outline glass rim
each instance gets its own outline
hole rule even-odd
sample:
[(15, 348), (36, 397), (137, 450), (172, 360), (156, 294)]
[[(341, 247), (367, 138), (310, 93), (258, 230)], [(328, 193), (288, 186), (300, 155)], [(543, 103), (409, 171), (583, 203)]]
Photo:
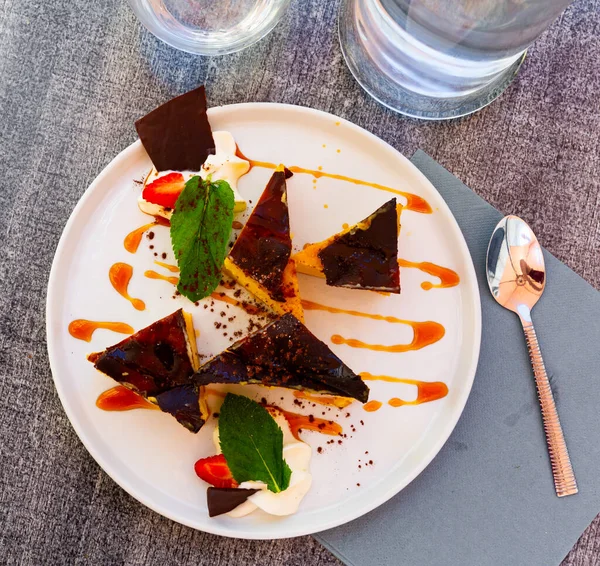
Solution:
[(183, 37), (172, 30), (160, 25), (150, 18), (148, 13), (141, 4), (140, 0), (126, 0), (137, 18), (148, 31), (163, 42), (177, 49), (194, 55), (213, 56), (231, 54), (242, 50), (259, 41), (271, 32), (281, 19), (291, 0), (278, 0), (280, 5), (275, 9), (272, 16), (268, 18), (250, 34), (236, 37), (232, 39), (224, 39), (224, 34), (217, 32), (204, 32), (192, 37)]

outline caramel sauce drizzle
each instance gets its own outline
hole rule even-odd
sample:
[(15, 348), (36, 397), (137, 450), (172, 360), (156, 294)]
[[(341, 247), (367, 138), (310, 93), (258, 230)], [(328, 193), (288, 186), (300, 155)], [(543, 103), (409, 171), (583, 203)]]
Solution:
[(152, 222), (139, 227), (128, 234), (125, 238), (123, 243), (125, 250), (130, 253), (135, 254), (141, 242), (142, 237), (145, 232), (158, 224), (156, 222)]
[(325, 396), (308, 393), (304, 391), (294, 391), (294, 398), (302, 399), (319, 404), (339, 408), (344, 408), (353, 402), (352, 398), (337, 396)]
[(124, 334), (133, 334), (134, 330), (131, 326), (125, 323), (117, 322), (92, 321), (84, 319), (76, 319), (71, 322), (68, 327), (68, 330), (71, 336), (77, 339), (89, 342), (91, 341), (93, 333), (98, 329), (105, 329)]
[(374, 400), (372, 400), (367, 402), (367, 403), (363, 405), (363, 409), (368, 412), (374, 412), (381, 408), (382, 404), (380, 401)]
[(134, 409), (141, 409), (160, 410), (158, 406), (152, 403), (136, 392), (122, 385), (118, 385), (100, 394), (96, 401), (96, 406), (101, 409), (107, 411), (126, 411)]
[[(324, 177), (345, 181), (358, 185), (367, 186), (402, 196), (406, 198), (407, 202), (404, 208), (417, 212), (425, 214), (432, 214), (432, 208), (425, 199), (415, 194), (397, 190), (387, 186), (358, 179), (342, 175), (325, 172), (320, 169), (318, 170), (309, 169), (297, 166), (288, 166), (287, 168), (294, 173), (308, 174), (311, 175), (316, 179)], [(254, 160), (248, 158), (242, 153), (238, 147), (236, 151), (237, 156), (249, 162), (250, 168), (257, 167), (272, 169), (277, 169), (278, 165), (274, 163)]]
[(428, 262), (413, 262), (399, 258), (398, 263), (400, 267), (415, 268), (440, 279), (440, 283), (436, 284), (426, 281), (421, 283), (421, 287), (425, 290), (429, 290), (435, 288), (448, 288), (456, 286), (460, 283), (460, 277), (456, 272), (448, 268), (444, 267)]
[(141, 299), (133, 298), (128, 294), (128, 286), (133, 274), (133, 269), (131, 265), (124, 263), (114, 263), (109, 270), (109, 278), (112, 285), (117, 292), (131, 303), (136, 310), (145, 310), (145, 304)]
[(180, 271), (178, 267), (179, 266), (169, 264), (159, 261), (155, 260), (154, 263), (159, 266), (164, 268), (171, 272), (176, 273)]
[[(390, 323), (410, 325), (414, 333), (412, 342), (408, 345), (401, 345), (381, 348), (394, 348), (393, 352), (413, 350), (419, 349), (439, 341), (445, 334), (445, 328), (439, 323), (432, 321), (419, 322), (401, 319), (392, 316), (388, 316), (338, 308), (325, 305), (306, 300), (302, 300), (302, 306), (307, 310), (321, 310), (336, 314), (344, 314), (383, 321)], [(337, 340), (343, 340), (337, 342), (331, 338), (337, 344), (348, 343), (340, 336), (335, 334)], [(395, 348), (407, 348), (399, 350)]]
[(179, 278), (177, 277), (164, 275), (156, 272), (152, 270), (148, 270), (144, 272), (144, 276), (150, 279), (163, 280), (168, 282), (174, 285), (178, 285)]
[(300, 440), (299, 433), (302, 430), (309, 430), (332, 436), (338, 436), (342, 434), (343, 428), (337, 422), (315, 417), (311, 415), (303, 415), (283, 410), (277, 407), (277, 409), (284, 414), (289, 424), (291, 432), (296, 439)]
[(335, 344), (339, 345), (344, 344), (354, 348), (359, 348), (382, 352), (399, 353), (410, 351), (418, 350), (439, 341), (445, 335), (445, 329), (441, 324), (431, 321), (415, 322), (411, 323), (414, 332), (412, 341), (408, 344), (383, 345), (366, 343), (356, 339), (350, 338), (345, 338), (337, 334), (331, 335), (331, 341)]
[[(448, 393), (448, 388), (446, 384), (442, 382), (428, 382), (417, 380), (402, 378), (398, 378), (385, 375), (374, 375), (367, 372), (361, 372), (360, 375), (363, 381), (380, 381), (413, 385), (417, 387), (417, 398), (412, 401), (407, 401), (396, 397), (389, 399), (388, 404), (393, 407), (398, 407), (406, 405), (418, 405), (444, 398)], [(371, 401), (362, 407), (367, 411), (374, 411), (380, 408), (382, 404), (378, 401)], [(368, 409), (367, 406), (371, 403), (374, 403)]]

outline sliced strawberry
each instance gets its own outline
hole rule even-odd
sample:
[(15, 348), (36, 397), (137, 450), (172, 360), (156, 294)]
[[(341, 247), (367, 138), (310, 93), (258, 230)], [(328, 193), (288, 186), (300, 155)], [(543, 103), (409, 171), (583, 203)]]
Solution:
[(183, 174), (175, 172), (163, 176), (156, 179), (151, 183), (145, 186), (143, 191), (142, 196), (146, 201), (168, 208), (173, 209), (177, 200), (185, 185)]
[(219, 454), (211, 457), (201, 459), (196, 462), (194, 468), (198, 477), (215, 487), (222, 488), (234, 488), (239, 485), (234, 479), (223, 455)]

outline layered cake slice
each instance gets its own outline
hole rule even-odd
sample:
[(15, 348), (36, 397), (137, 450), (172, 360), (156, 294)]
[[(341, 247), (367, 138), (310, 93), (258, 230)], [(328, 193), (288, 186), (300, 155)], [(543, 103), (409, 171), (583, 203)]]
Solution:
[(292, 175), (281, 165), (273, 174), (224, 263), (224, 271), (265, 304), (278, 314), (291, 313), (300, 320), (304, 321), (295, 265), (290, 257), (292, 248), (287, 197), (286, 178)]
[(193, 432), (197, 432), (208, 418), (208, 410), (199, 385), (193, 381), (192, 376), (198, 368), (198, 358), (195, 335), (191, 316), (180, 309), (170, 315), (157, 321), (120, 342), (99, 353), (90, 354), (88, 358), (98, 370), (125, 386), (135, 391), (157, 405), (164, 411), (170, 413), (184, 426)]
[(194, 377), (196, 384), (203, 385), (220, 383), (241, 384), (260, 384), (354, 398), (364, 403), (368, 400), (369, 388), (344, 362), (333, 353), (327, 345), (316, 337), (293, 315), (288, 312), (265, 327), (242, 339), (209, 361), (200, 368)]
[(400, 293), (400, 281), (398, 261), (398, 237), (400, 227), (396, 199), (393, 198), (363, 220), (339, 233), (319, 243), (307, 244), (303, 250), (293, 256), (298, 272), (325, 278), (328, 285), (358, 289), (363, 289), (395, 293)]

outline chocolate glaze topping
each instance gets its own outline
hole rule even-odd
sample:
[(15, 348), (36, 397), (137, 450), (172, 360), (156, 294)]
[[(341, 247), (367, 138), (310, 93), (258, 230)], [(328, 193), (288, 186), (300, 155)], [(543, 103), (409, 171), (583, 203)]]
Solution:
[(386, 203), (362, 222), (370, 225), (365, 229), (356, 228), (336, 238), (336, 240), (318, 253), (328, 285), (335, 286), (376, 290), (396, 293), (400, 293), (398, 257), (398, 219), (395, 197)]
[(89, 354), (88, 358), (98, 370), (133, 389), (145, 397), (155, 397), (161, 410), (171, 414), (184, 426), (196, 433), (204, 423), (199, 406), (199, 388), (192, 380), (194, 370), (188, 353), (186, 325), (182, 310), (179, 310), (158, 321), (100, 353)]
[(95, 368), (119, 382), (130, 384), (138, 392), (145, 395), (155, 395), (179, 385), (189, 384), (193, 369), (188, 354), (186, 328), (182, 310), (179, 310), (145, 328), (93, 357)]
[(155, 167), (159, 172), (164, 170), (187, 171), (199, 171), (208, 156), (215, 153), (215, 145), (210, 125), (206, 113), (207, 107), (205, 89), (203, 85), (163, 104), (142, 118), (136, 121), (135, 126), (141, 141)]
[(194, 378), (199, 385), (206, 385), (212, 383), (256, 383), (265, 385), (308, 390), (355, 398), (364, 403), (368, 400), (369, 390), (365, 383), (329, 349), (327, 345), (314, 336), (306, 327), (291, 314), (286, 314), (265, 327), (236, 343), (201, 367)]
[(292, 247), (290, 232), (286, 185), (286, 174), (282, 171), (276, 171), (272, 176), (229, 255), (230, 259), (248, 275), (257, 281), (266, 288), (273, 299), (281, 302), (285, 301), (285, 291), (283, 287), (283, 272), (288, 263)]
[(165, 412), (169, 413), (177, 419), (179, 423), (194, 433), (198, 432), (205, 422), (204, 418), (202, 417), (199, 404), (200, 390), (199, 386), (193, 384), (189, 384), (173, 388), (155, 396), (160, 409)]

